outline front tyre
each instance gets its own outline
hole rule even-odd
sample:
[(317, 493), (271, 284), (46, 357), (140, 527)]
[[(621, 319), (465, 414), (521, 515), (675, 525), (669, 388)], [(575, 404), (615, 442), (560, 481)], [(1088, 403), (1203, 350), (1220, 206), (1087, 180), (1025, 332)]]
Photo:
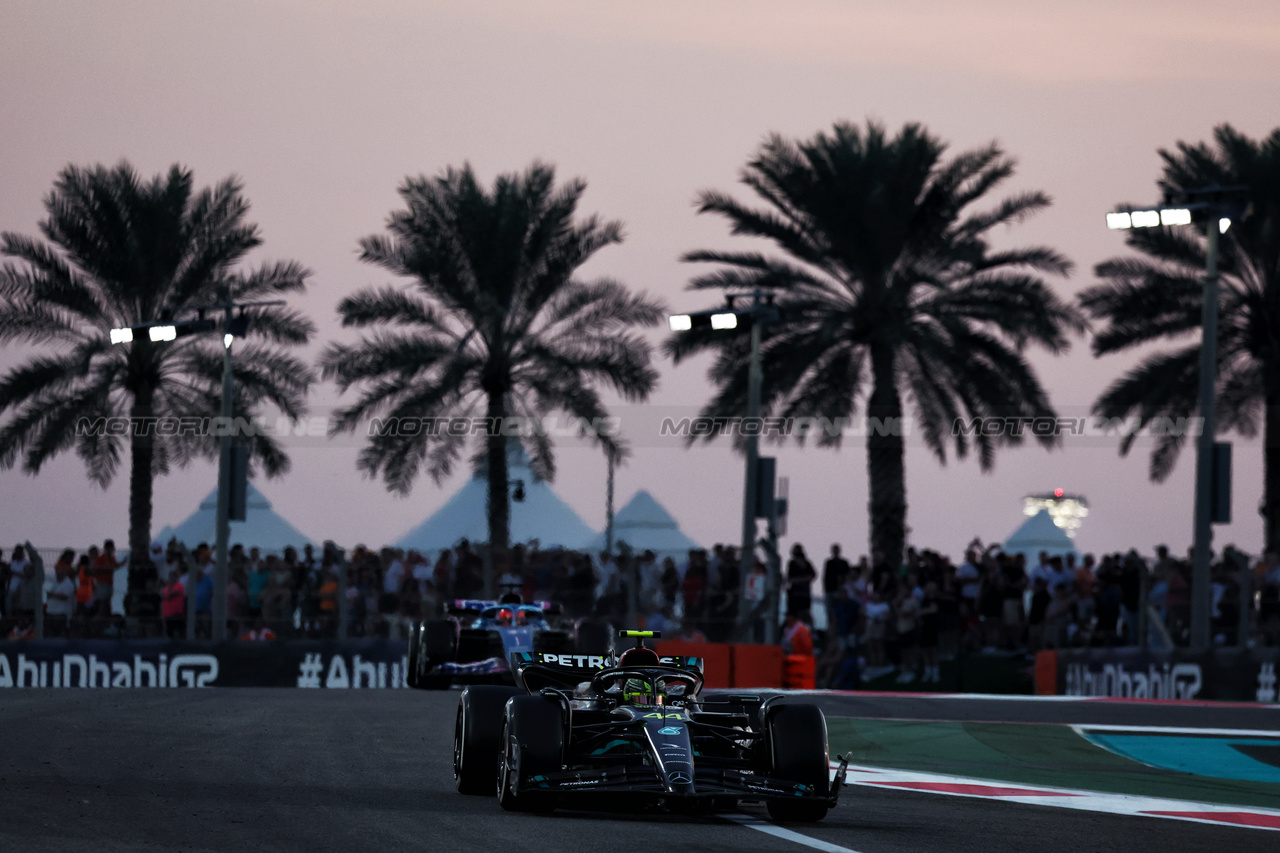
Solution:
[(455, 726), (454, 765), (455, 786), (460, 793), (472, 795), (488, 795), (494, 791), (496, 771), (502, 745), (501, 734), (507, 700), (521, 692), (514, 687), (483, 685), (467, 687), (462, 693), (457, 710)]
[(557, 772), (563, 767), (564, 727), (560, 705), (539, 696), (517, 695), (507, 704), (502, 732), (502, 753), (498, 763), (497, 793), (500, 804), (505, 810), (551, 812), (556, 803), (554, 793), (529, 790), (527, 784), (530, 777)]
[[(817, 797), (829, 796), (829, 751), (825, 718), (820, 708), (812, 704), (779, 705), (768, 710), (768, 726), (771, 756), (771, 776), (781, 780), (796, 782), (812, 787)], [(775, 821), (814, 822), (822, 819), (830, 807), (824, 802), (811, 800), (806, 797), (794, 800), (768, 800), (767, 807), (770, 815)]]

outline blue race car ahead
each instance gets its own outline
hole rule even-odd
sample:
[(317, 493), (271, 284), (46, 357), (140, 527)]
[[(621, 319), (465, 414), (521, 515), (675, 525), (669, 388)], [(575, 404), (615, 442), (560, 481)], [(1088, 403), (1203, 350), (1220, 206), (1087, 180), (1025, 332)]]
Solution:
[(582, 644), (607, 645), (608, 626), (589, 620), (562, 622), (559, 604), (544, 601), (525, 603), (517, 595), (506, 595), (499, 601), (467, 599), (453, 601), (447, 618), (417, 622), (411, 633), (408, 648), (408, 686), (429, 689), (445, 689), (453, 683), (514, 683), (509, 663), (512, 655), (525, 652), (572, 653)]

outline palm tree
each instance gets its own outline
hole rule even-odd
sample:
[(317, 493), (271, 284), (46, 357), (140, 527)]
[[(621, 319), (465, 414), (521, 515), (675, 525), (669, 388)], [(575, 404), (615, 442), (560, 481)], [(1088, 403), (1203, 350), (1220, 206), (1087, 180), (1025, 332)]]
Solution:
[[(335, 432), (353, 430), (364, 418), (380, 417), (358, 462), (372, 476), (382, 475), (389, 489), (405, 495), (422, 467), (439, 485), (474, 434), (481, 442), (477, 468), (487, 476), (489, 544), (493, 553), (506, 549), (509, 538), (508, 449), (513, 425), (541, 423), (551, 413), (566, 413), (592, 426), (608, 416), (595, 385), (605, 384), (629, 400), (644, 400), (657, 383), (649, 344), (631, 329), (657, 324), (664, 306), (609, 279), (579, 280), (576, 271), (601, 248), (621, 241), (621, 225), (591, 217), (575, 222), (574, 214), (586, 184), (576, 180), (556, 189), (553, 168), (536, 162), (522, 174), (499, 175), (490, 192), (480, 185), (469, 164), (433, 177), (407, 178), (399, 190), (406, 208), (390, 214), (387, 235), (363, 238), (361, 259), (414, 282), (408, 287), (368, 288), (344, 299), (338, 308), (345, 325), (375, 330), (356, 344), (331, 344), (322, 357), (323, 375), (335, 379), (342, 391), (362, 385), (359, 401), (339, 412)], [(551, 441), (545, 432), (517, 429), (535, 474), (549, 481), (555, 476)], [(484, 415), (486, 427), (464, 431), (431, 428), (449, 419)], [(620, 441), (603, 429), (594, 438), (608, 451), (620, 451)]]
[[(1261, 421), (1264, 438), (1264, 538), (1267, 551), (1280, 550), (1280, 128), (1256, 142), (1225, 123), (1214, 130), (1214, 145), (1178, 143), (1176, 151), (1160, 151), (1164, 165), (1159, 187), (1168, 194), (1208, 187), (1242, 185), (1253, 210), (1220, 237), (1219, 266), (1220, 272), (1216, 396), (1216, 432), (1256, 436)], [(1081, 292), (1082, 307), (1105, 324), (1092, 341), (1096, 356), (1195, 335), (1200, 329), (1207, 240), (1196, 229), (1157, 227), (1127, 231), (1126, 241), (1140, 256), (1111, 259), (1096, 266), (1095, 273), (1103, 282)], [(1106, 389), (1095, 403), (1095, 413), (1105, 417), (1137, 417), (1143, 425), (1157, 418), (1186, 418), (1197, 411), (1200, 343), (1197, 338), (1173, 350), (1152, 354)], [(1170, 475), (1185, 439), (1170, 429), (1158, 438), (1150, 456), (1149, 475), (1157, 483)], [(1130, 431), (1119, 448), (1122, 454), (1129, 452), (1138, 431)]]
[[(1042, 192), (1020, 194), (979, 212), (968, 209), (1013, 173), (1013, 163), (995, 144), (943, 160), (945, 145), (919, 125), (909, 123), (892, 139), (873, 121), (864, 129), (845, 123), (802, 143), (771, 134), (740, 178), (766, 205), (752, 209), (720, 191), (703, 191), (698, 197), (698, 211), (727, 218), (733, 234), (766, 240), (781, 251), (693, 251), (682, 259), (719, 267), (692, 280), (691, 289), (764, 290), (781, 310), (781, 320), (763, 327), (763, 413), (776, 417), (852, 418), (870, 381), (866, 405), (872, 556), (896, 566), (904, 549), (906, 509), (903, 420), (904, 394), (927, 445), (944, 464), (949, 442), (963, 459), (971, 445), (961, 420), (990, 416), (1023, 418), (1053, 415), (1047, 396), (1022, 353), (1027, 344), (1039, 344), (1056, 354), (1069, 347), (1065, 331), (1083, 328), (1078, 313), (1055, 296), (1039, 274), (1067, 275), (1071, 264), (1052, 249), (1039, 247), (993, 251), (986, 236), (995, 226), (1015, 223), (1050, 204)], [(718, 353), (709, 376), (719, 389), (702, 414), (733, 417), (745, 411), (749, 349), (747, 335), (697, 329), (672, 336), (665, 347), (677, 361), (708, 348)], [(970, 434), (984, 471), (991, 467), (997, 445), (1020, 443), (1021, 432), (980, 430)], [(819, 445), (840, 445), (840, 432), (826, 429), (817, 436)]]
[[(247, 254), (262, 243), (257, 226), (246, 221), (248, 206), (238, 179), (230, 177), (213, 188), (194, 192), (192, 173), (178, 165), (146, 182), (126, 163), (114, 167), (64, 168), (45, 202), (46, 218), (39, 224), (43, 239), (6, 232), (0, 235), (0, 253), (11, 259), (0, 266), (0, 340), (49, 346), (0, 378), (0, 464), (36, 474), (49, 459), (72, 447), (85, 463), (90, 479), (104, 489), (115, 476), (127, 441), (130, 451), (129, 545), (134, 554), (146, 554), (150, 538), (153, 478), (198, 456), (215, 458), (219, 439), (190, 429), (170, 430), (146, 419), (213, 418), (220, 415), (223, 353), (219, 335), (194, 335), (168, 344), (145, 339), (114, 347), (109, 341), (110, 329), (156, 321), (166, 311), (233, 298), (254, 300), (303, 290), (309, 272), (295, 262), (267, 263), (252, 269), (238, 268)], [(256, 309), (249, 327), (250, 340), (235, 359), (236, 416), (250, 416), (269, 403), (293, 419), (301, 415), (313, 371), (284, 348), (307, 343), (314, 326), (296, 312), (280, 309)], [(250, 440), (251, 456), (272, 476), (288, 471), (289, 459), (270, 435), (259, 434)]]

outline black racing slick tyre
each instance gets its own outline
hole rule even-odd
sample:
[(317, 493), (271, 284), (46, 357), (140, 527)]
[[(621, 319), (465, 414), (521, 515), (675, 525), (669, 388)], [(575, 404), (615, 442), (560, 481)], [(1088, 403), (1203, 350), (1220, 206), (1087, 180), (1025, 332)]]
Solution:
[(501, 734), (507, 700), (522, 692), (512, 687), (484, 685), (468, 687), (462, 692), (456, 718), (454, 756), (454, 772), (456, 788), (460, 793), (475, 795), (492, 795), (495, 789), (498, 761), (502, 745)]
[(450, 620), (432, 620), (420, 623), (419, 648), (416, 673), (417, 687), (431, 690), (446, 689), (450, 686), (451, 678), (447, 675), (428, 675), (429, 671), (440, 664), (454, 660), (456, 648), (456, 624)]
[(573, 646), (572, 639), (568, 633), (563, 631), (539, 631), (534, 634), (532, 643), (533, 651), (543, 653), (565, 654), (573, 652)]
[(504, 810), (550, 812), (557, 802), (553, 793), (526, 789), (520, 791), (521, 783), (530, 777), (560, 771), (563, 762), (564, 728), (560, 704), (539, 696), (520, 695), (513, 698), (506, 706), (502, 737), (503, 747), (499, 762), (496, 789), (500, 804)]
[(420, 688), (421, 645), (423, 630), (423, 622), (415, 621), (410, 632), (407, 647), (407, 661), (405, 677), (405, 682), (409, 688)]
[[(830, 791), (829, 750), (825, 718), (819, 707), (810, 704), (778, 705), (769, 709), (767, 721), (771, 755), (771, 777), (812, 786), (817, 796), (826, 797)], [(811, 822), (822, 820), (829, 808), (826, 803), (800, 798), (796, 801), (784, 800), (768, 800), (767, 805), (770, 816), (777, 821)]]

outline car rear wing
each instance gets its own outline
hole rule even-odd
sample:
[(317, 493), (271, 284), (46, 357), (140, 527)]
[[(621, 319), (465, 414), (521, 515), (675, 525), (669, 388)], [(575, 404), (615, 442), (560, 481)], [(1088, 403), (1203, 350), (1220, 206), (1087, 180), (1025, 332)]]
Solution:
[(504, 604), (498, 600), (478, 599), (455, 599), (450, 604), (449, 609), (451, 613), (466, 613), (470, 612), (479, 613), (489, 609), (505, 606), (512, 607), (535, 607), (548, 615), (560, 615), (562, 611), (561, 605), (557, 602), (544, 600), (540, 600), (518, 604)]
[[(509, 657), (510, 667), (517, 685), (533, 691), (548, 686), (570, 688), (583, 681), (590, 681), (599, 671), (618, 665), (618, 657), (614, 655), (596, 655), (538, 652), (513, 652)], [(661, 665), (703, 671), (703, 660), (698, 657), (672, 655), (659, 657)], [(525, 682), (524, 672), (537, 673), (536, 684)]]

